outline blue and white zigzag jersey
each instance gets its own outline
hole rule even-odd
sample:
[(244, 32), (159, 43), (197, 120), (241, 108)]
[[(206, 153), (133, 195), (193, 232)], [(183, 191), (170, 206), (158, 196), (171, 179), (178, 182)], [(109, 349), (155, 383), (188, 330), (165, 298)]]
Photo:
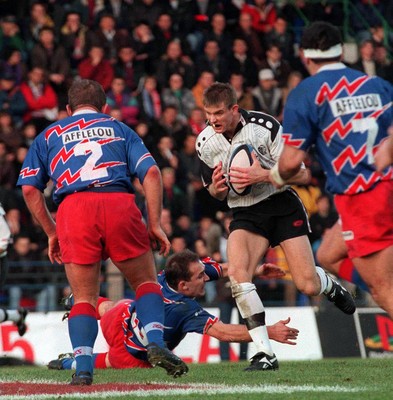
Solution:
[(54, 123), (37, 136), (28, 152), (18, 179), (17, 185), (31, 185), (43, 191), (50, 178), (54, 183), (54, 201), (58, 204), (69, 194), (83, 191), (126, 192), (133, 192), (131, 177), (135, 174), (142, 183), (147, 170), (156, 163), (138, 135), (126, 125), (105, 114), (90, 112), (77, 114)]
[[(202, 334), (206, 333), (211, 326), (219, 320), (218, 317), (214, 316), (203, 309), (197, 301), (193, 298), (187, 297), (171, 288), (168, 284), (165, 277), (165, 271), (158, 276), (158, 282), (161, 286), (164, 299), (164, 311), (165, 315), (164, 330), (164, 340), (170, 350), (174, 349), (180, 342), (184, 338), (187, 333), (192, 332)], [(139, 359), (147, 360), (146, 347), (148, 343), (144, 330), (138, 318), (135, 307), (135, 302), (132, 302), (127, 312), (124, 316), (123, 325), (123, 329), (125, 337), (125, 345), (128, 351), (135, 357)], [(209, 276), (210, 280), (216, 280), (222, 276), (222, 266), (210, 258), (202, 259), (205, 269), (205, 273)]]
[(368, 190), (379, 180), (393, 179), (393, 170), (391, 166), (382, 174), (375, 171), (373, 155), (383, 139), (387, 136), (387, 130), (393, 120), (392, 102), (393, 98), (393, 88), (391, 84), (381, 78), (368, 76), (361, 72), (347, 67), (341, 63), (336, 63), (321, 68), (317, 74), (302, 81), (290, 94), (284, 111), (283, 130), (283, 137), (286, 144), (305, 150), (315, 144), (317, 155), (322, 166), (327, 175), (327, 189), (334, 194), (353, 194)]

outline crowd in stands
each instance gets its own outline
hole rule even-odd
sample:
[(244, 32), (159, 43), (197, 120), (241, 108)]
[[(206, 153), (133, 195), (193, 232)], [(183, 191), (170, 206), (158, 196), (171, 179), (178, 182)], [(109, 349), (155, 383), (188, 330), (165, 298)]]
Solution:
[[(327, 20), (341, 26), (343, 19), (343, 7), (340, 1), (314, 2), (310, 1), (228, 0), (111, 0), (37, 1), (0, 1), (0, 141), (0, 201), (4, 206), (14, 239), (9, 251), (9, 261), (47, 260), (46, 237), (35, 224), (24, 204), (20, 190), (15, 185), (24, 157), (35, 136), (51, 123), (66, 116), (67, 90), (74, 79), (87, 78), (97, 80), (105, 89), (111, 115), (133, 128), (144, 141), (161, 168), (164, 185), (164, 209), (162, 223), (172, 243), (172, 252), (190, 248), (202, 256), (211, 256), (225, 261), (224, 243), (226, 235), (227, 206), (213, 199), (203, 187), (199, 171), (199, 162), (194, 150), (196, 137), (206, 125), (201, 101), (203, 92), (213, 81), (229, 81), (237, 90), (240, 107), (268, 112), (281, 121), (287, 93), (308, 75), (298, 54), (300, 33), (307, 20)], [(372, 75), (379, 75), (393, 82), (393, 65), (388, 56), (393, 51), (391, 33), (385, 30), (379, 15), (384, 15), (388, 24), (393, 25), (393, 2), (354, 0), (354, 4), (370, 25), (365, 28), (354, 15), (351, 23), (359, 48), (359, 58), (353, 66)], [(310, 216), (316, 227), (312, 237), (313, 244), (320, 240), (324, 230), (334, 223), (335, 215), (323, 190), (324, 179), (316, 162), (309, 158), (314, 178), (312, 186), (299, 189), (305, 201), (310, 198)], [(138, 183), (134, 182), (139, 205), (144, 213), (143, 194)], [(51, 186), (45, 192), (50, 209), (55, 215), (56, 208), (51, 201)], [(157, 259), (157, 268), (161, 269), (165, 260)], [(214, 301), (213, 289), (209, 300)]]

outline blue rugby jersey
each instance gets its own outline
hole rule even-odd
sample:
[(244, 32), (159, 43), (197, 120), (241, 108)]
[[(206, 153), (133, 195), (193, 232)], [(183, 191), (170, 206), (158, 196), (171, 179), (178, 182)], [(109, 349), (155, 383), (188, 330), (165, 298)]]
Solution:
[(373, 155), (383, 139), (387, 136), (387, 131), (393, 120), (392, 102), (393, 96), (393, 88), (391, 84), (381, 78), (368, 76), (361, 72), (347, 67), (341, 63), (335, 63), (321, 68), (316, 75), (306, 78), (290, 93), (284, 110), (283, 129), (283, 137), (286, 144), (305, 150), (315, 145), (316, 153), (327, 176), (327, 190), (334, 194), (353, 194), (368, 190), (378, 181), (393, 178), (393, 167), (388, 168), (383, 174), (376, 172), (373, 162)]
[(54, 183), (53, 200), (58, 204), (69, 194), (88, 190), (108, 192), (133, 192), (131, 180), (135, 174), (142, 183), (148, 169), (156, 163), (139, 136), (126, 125), (105, 114), (91, 112), (77, 114), (54, 123), (37, 136), (29, 150), (26, 158), (21, 169), (17, 185), (31, 185), (43, 191), (50, 178)]
[[(164, 325), (164, 340), (170, 350), (174, 349), (189, 331), (201, 334), (206, 333), (211, 326), (218, 321), (218, 317), (214, 316), (203, 309), (195, 299), (185, 296), (169, 287), (165, 277), (165, 271), (158, 276), (158, 282), (161, 286), (164, 299), (165, 320)], [(125, 307), (124, 318), (122, 323), (124, 335), (125, 346), (130, 354), (139, 359), (147, 360), (146, 347), (148, 343), (142, 326), (138, 318), (135, 307), (135, 302), (130, 301), (129, 307)], [(205, 267), (205, 273), (209, 276), (210, 280), (216, 280), (222, 276), (222, 267), (216, 262), (208, 257), (202, 260)]]

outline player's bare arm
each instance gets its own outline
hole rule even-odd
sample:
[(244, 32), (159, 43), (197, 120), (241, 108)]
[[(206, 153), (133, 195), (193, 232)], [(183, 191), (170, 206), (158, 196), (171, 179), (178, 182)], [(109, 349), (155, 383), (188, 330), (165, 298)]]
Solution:
[(214, 168), (214, 171), (212, 177), (212, 183), (209, 185), (208, 190), (211, 195), (221, 201), (225, 199), (228, 193), (229, 188), (228, 187), (226, 183), (226, 178), (224, 174), (222, 166), (222, 162), (218, 162), (220, 163)]
[(270, 172), (270, 180), (276, 187), (280, 187), (286, 184), (305, 184), (309, 183), (311, 176), (310, 172), (304, 166), (303, 162), (307, 153), (292, 146), (285, 145), (281, 155), (277, 163)]
[[(228, 342), (251, 342), (252, 340), (247, 329), (246, 325), (234, 324), (225, 324), (219, 320), (218, 322), (212, 325), (207, 332), (207, 334), (221, 341)], [(295, 340), (297, 339), (299, 331), (295, 328), (292, 328), (286, 325), (291, 321), (289, 317), (285, 320), (281, 320), (271, 326), (267, 326), (269, 338), (278, 342), (286, 344), (294, 345), (296, 344)]]
[(160, 224), (160, 216), (162, 209), (162, 192), (163, 194), (161, 174), (159, 168), (156, 166), (152, 166), (147, 172), (142, 184), (145, 194), (148, 216), (148, 225), (149, 235), (151, 239), (153, 250), (159, 246), (159, 252), (163, 255), (168, 255), (170, 248), (170, 243)]
[(32, 215), (37, 221), (48, 237), (48, 255), (51, 262), (62, 263), (58, 238), (56, 232), (56, 225), (46, 205), (44, 197), (41, 191), (34, 186), (24, 185), (22, 189), (23, 196), (27, 206)]

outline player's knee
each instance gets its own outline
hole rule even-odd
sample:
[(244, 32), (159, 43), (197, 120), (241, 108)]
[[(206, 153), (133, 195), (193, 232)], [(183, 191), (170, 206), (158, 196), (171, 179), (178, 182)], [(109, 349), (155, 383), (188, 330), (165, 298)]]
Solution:
[(243, 295), (246, 295), (256, 289), (255, 285), (249, 282), (245, 282), (243, 283), (232, 283), (231, 286), (232, 293), (232, 297), (236, 298)]

